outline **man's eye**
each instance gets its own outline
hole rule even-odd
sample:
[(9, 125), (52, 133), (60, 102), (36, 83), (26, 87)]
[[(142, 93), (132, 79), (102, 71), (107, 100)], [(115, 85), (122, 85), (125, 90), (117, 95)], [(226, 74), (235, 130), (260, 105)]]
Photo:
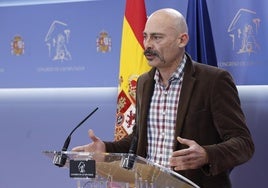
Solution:
[(152, 37), (156, 40), (158, 40), (162, 38), (159, 36), (156, 36)]

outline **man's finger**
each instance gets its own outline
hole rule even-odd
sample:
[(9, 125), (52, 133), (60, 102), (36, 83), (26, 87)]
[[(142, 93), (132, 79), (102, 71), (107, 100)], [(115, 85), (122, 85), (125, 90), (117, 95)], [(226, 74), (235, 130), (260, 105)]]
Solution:
[(177, 138), (178, 142), (180, 142), (182, 144), (189, 146), (189, 147), (194, 144), (193, 140), (189, 140), (189, 139), (182, 138), (178, 136)]
[(93, 130), (91, 129), (89, 129), (88, 134), (92, 141), (95, 142), (99, 141), (99, 138), (96, 136), (95, 135)]

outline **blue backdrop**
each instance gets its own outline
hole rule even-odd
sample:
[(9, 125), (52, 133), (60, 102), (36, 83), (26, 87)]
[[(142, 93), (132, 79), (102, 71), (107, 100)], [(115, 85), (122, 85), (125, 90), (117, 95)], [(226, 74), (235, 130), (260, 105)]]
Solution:
[[(0, 1), (0, 128), (1, 164), (0, 187), (16, 188), (25, 187), (76, 187), (75, 181), (69, 178), (68, 170), (55, 167), (47, 157), (41, 153), (45, 150), (60, 150), (65, 139), (72, 129), (95, 108), (99, 107), (98, 111), (81, 127), (72, 136), (71, 147), (89, 142), (86, 131), (91, 127), (101, 139), (108, 140), (113, 140), (115, 120), (122, 25), (125, 5), (125, 0), (101, 0), (61, 3), (50, 0), (44, 1)], [(268, 6), (268, 1), (240, 0), (233, 1), (229, 0), (207, 0), (208, 8), (219, 67), (226, 69), (232, 74), (238, 87), (243, 109), (256, 146), (256, 152), (252, 160), (247, 163), (236, 168), (232, 173), (234, 187), (268, 187), (266, 175), (268, 153), (266, 147), (268, 101), (267, 52), (267, 12), (263, 9)], [(148, 14), (159, 8), (170, 7), (176, 8), (186, 16), (188, 1), (168, 0), (145, 0)]]
[(23, 6), (6, 6), (0, 7), (0, 23), (1, 27), (0, 48), (0, 86), (9, 88), (26, 87), (97, 87), (117, 86), (117, 78), (119, 67), (119, 57), (120, 53), (122, 22), (124, 11), (124, 5), (123, 1), (109, 0), (111, 1), (94, 1), (70, 3), (59, 3)]

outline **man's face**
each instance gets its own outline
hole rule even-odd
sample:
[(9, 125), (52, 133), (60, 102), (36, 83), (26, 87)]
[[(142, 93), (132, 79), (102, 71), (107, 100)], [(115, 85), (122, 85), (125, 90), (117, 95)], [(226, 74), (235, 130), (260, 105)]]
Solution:
[(178, 32), (173, 25), (171, 20), (163, 15), (154, 15), (153, 17), (149, 18), (146, 24), (144, 31), (144, 44), (145, 50), (144, 54), (146, 57), (150, 66), (157, 67), (159, 68), (165, 66), (169, 66), (178, 59), (180, 52), (179, 44), (180, 42), (179, 34)]

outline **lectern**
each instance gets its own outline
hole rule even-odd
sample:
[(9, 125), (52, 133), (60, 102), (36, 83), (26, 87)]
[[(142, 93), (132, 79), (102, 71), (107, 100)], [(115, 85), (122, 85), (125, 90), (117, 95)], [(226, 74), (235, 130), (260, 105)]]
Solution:
[(59, 151), (44, 151), (43, 153), (51, 159), (52, 159), (54, 164), (58, 157), (58, 156), (62, 156), (66, 157), (66, 161), (63, 167), (70, 170), (70, 177), (77, 181), (77, 188), (198, 188), (198, 186), (188, 179), (173, 171), (149, 161), (139, 156), (135, 156), (132, 167), (128, 169), (124, 165), (129, 162), (129, 154), (119, 153), (93, 153), (85, 152)]

